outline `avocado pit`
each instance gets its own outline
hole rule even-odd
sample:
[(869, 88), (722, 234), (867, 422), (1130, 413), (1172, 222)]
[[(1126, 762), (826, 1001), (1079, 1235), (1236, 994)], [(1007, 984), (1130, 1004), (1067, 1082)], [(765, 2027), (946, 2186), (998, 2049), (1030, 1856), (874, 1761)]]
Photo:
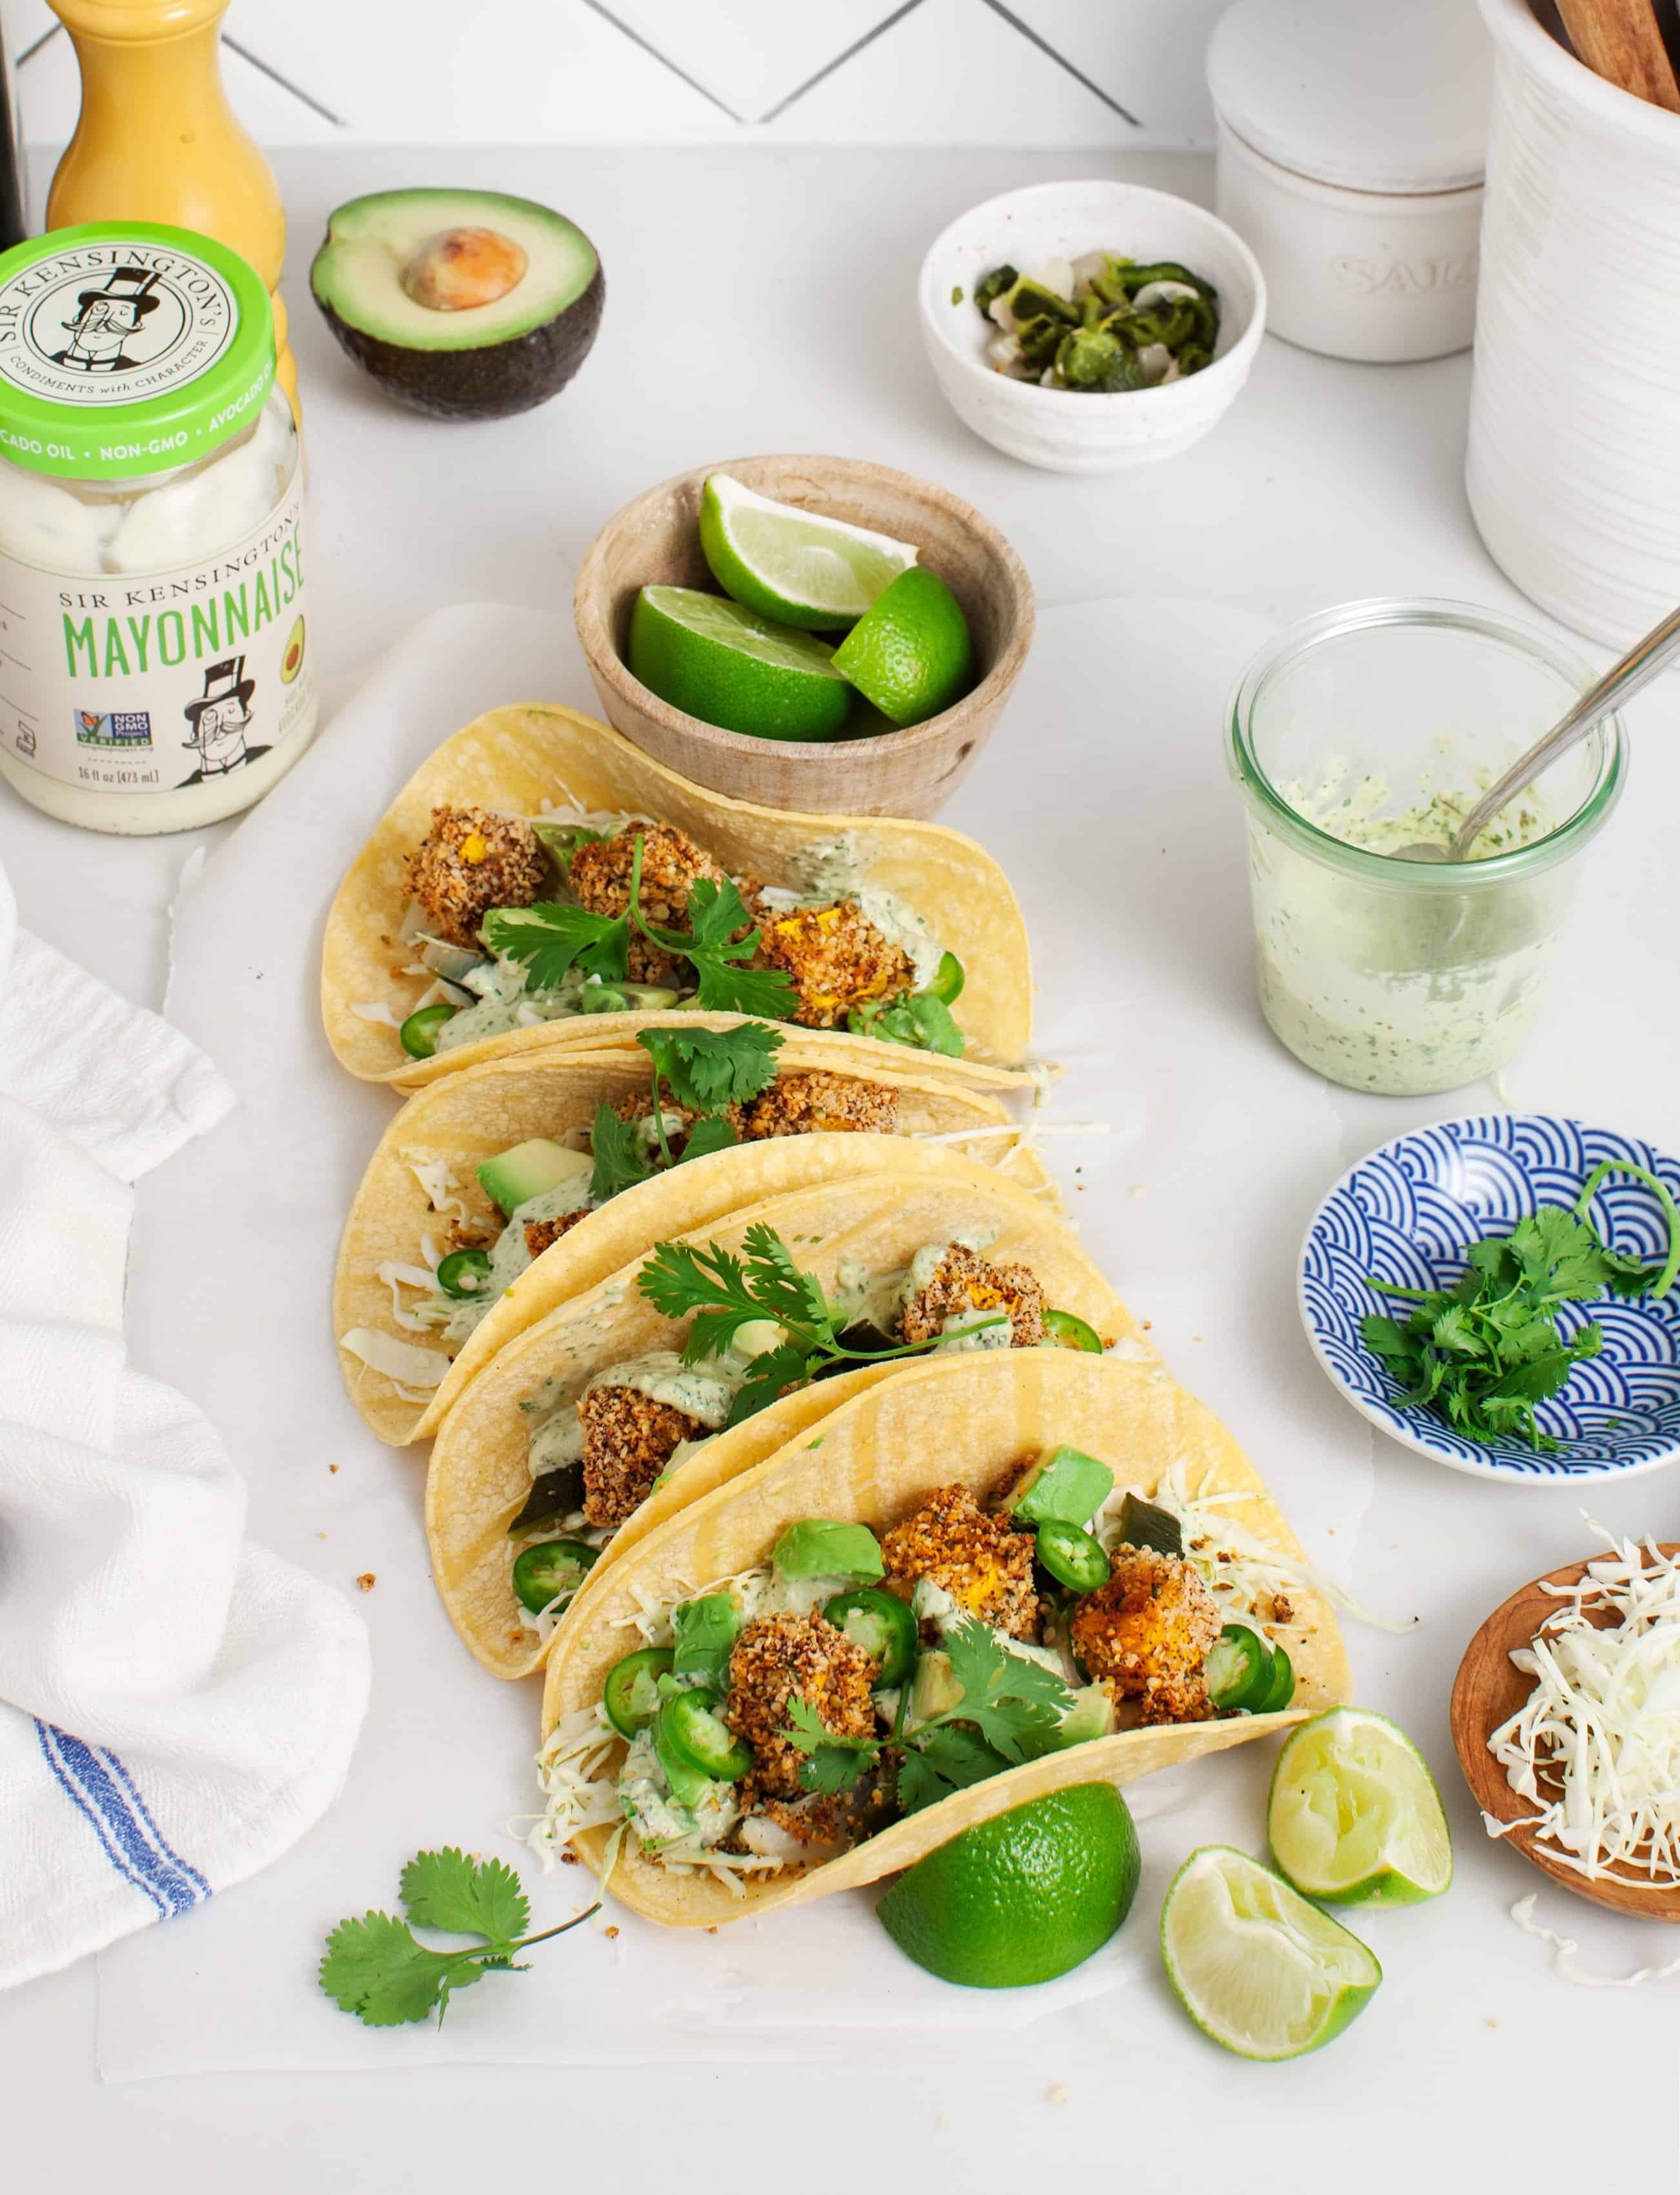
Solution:
[(428, 239), (406, 263), (400, 279), (404, 291), (417, 303), (430, 310), (452, 313), (498, 302), (518, 285), (529, 266), (529, 255), (515, 240), (486, 227), (462, 227), (441, 231)]

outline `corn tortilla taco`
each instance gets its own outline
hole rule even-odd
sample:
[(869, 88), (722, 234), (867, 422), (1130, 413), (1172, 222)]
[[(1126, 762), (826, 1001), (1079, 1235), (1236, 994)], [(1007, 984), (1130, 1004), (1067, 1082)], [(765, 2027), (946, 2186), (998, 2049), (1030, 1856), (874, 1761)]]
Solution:
[[(548, 1664), (539, 1764), (547, 1813), (532, 1841), (546, 1852), (570, 1846), (631, 1910), (671, 1926), (705, 1927), (873, 1881), (908, 1866), (966, 1828), (1056, 1789), (1101, 1779), (1117, 1784), (1282, 1728), (1348, 1696), (1349, 1674), (1337, 1623), (1274, 1501), (1227, 1429), (1155, 1363), (1073, 1353), (1009, 1351), (925, 1363), (857, 1394), (751, 1473), (689, 1503), (585, 1586)], [(1229, 1703), (1239, 1645), (1274, 1690), (1246, 1711)]]
[(552, 1045), (626, 1043), (653, 1013), (688, 1011), (750, 1015), (823, 1032), (841, 1050), (912, 1049), (943, 1075), (995, 1086), (1015, 1084), (1030, 1037), (1031, 972), (1024, 924), (1006, 878), (985, 851), (954, 831), (921, 822), (798, 815), (738, 803), (686, 782), (599, 722), (563, 708), (528, 706), (492, 711), (445, 742), (403, 788), (341, 885), (327, 920), (322, 977), (323, 1019), (335, 1054), (353, 1074), (411, 1087), (486, 1058)]
[(1031, 1193), (949, 1152), (923, 1151), (892, 1170), (854, 1172), (746, 1207), (667, 1242), (643, 1243), (632, 1262), (526, 1328), (466, 1385), (441, 1424), (429, 1466), (425, 1512), (435, 1580), (457, 1631), (486, 1668), (515, 1678), (538, 1665), (584, 1574), (621, 1555), (668, 1515), (763, 1459), (767, 1402), (822, 1416), (853, 1379), (889, 1376), (925, 1356), (1056, 1346), (1099, 1354), (1106, 1346), (1154, 1359), (1135, 1322), (1062, 1222)]
[(415, 1095), (391, 1122), (369, 1163), (342, 1235), (333, 1295), (335, 1329), (347, 1391), (372, 1432), (395, 1445), (430, 1437), (469, 1380), (521, 1331), (667, 1236), (689, 1232), (735, 1208), (847, 1172), (965, 1159), (993, 1167), (1059, 1211), (1054, 1184), (997, 1098), (920, 1073), (915, 1054), (875, 1047), (868, 1077), (834, 1074), (824, 1050), (759, 1023), (716, 1033), (672, 1024), (643, 1031), (642, 1044), (614, 1052), (526, 1055), (463, 1070)]

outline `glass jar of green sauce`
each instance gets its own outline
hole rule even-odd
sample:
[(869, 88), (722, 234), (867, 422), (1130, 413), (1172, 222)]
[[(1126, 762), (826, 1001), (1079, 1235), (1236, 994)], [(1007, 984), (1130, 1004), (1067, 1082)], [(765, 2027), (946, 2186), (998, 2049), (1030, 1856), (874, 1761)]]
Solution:
[(1246, 804), (1260, 1005), (1274, 1033), (1303, 1063), (1351, 1089), (1413, 1096), (1453, 1090), (1496, 1072), (1531, 1028), (1579, 873), (1578, 857), (1609, 816), (1626, 775), (1626, 735), (1614, 716), (1502, 811), (1462, 863), (1402, 860), (1397, 850), (1418, 840), (1447, 844), (1472, 804), (1596, 677), (1588, 664), (1540, 632), (1495, 612), (1452, 602), (1388, 598), (1343, 606), (1298, 624), (1265, 648), (1245, 671), (1228, 712), (1228, 760)]

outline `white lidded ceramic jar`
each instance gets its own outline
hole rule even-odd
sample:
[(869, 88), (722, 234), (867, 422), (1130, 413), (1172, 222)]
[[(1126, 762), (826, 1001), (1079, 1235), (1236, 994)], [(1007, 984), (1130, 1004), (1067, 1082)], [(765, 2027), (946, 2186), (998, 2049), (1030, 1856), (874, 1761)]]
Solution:
[(1619, 646), (1643, 634), (1680, 599), (1680, 117), (1602, 80), (1551, 37), (1522, 0), (1480, 0), (1497, 52), (1484, 246), (1466, 466), (1468, 499), (1485, 544), (1508, 576), (1537, 605), (1580, 632)]
[(1309, 350), (1367, 363), (1435, 358), (1465, 349), (1472, 340), (1491, 59), (1487, 37), (1467, 0), (1412, 0), (1406, 8), (1368, 5), (1366, 0), (1239, 0), (1217, 25), (1209, 48), (1207, 75), (1218, 122), (1217, 211), (1252, 249), (1267, 279), (1271, 331)]

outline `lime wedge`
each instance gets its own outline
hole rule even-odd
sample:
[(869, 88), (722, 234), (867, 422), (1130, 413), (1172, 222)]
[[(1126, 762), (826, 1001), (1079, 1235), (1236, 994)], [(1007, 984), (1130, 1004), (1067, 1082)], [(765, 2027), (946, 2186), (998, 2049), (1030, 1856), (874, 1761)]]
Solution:
[(1291, 2059), (1316, 2049), (1338, 2035), (1361, 2010), (1383, 1978), (1372, 1951), (1338, 1922), (1310, 1904), (1271, 1869), (1231, 1847), (1213, 1846), (1194, 1852), (1174, 1880), (1164, 1904), (1160, 1927), (1162, 1956), (1171, 1985), (1191, 2017), (1211, 2038), (1239, 2055), (1265, 2061)]
[(632, 612), (627, 660), (633, 676), (670, 706), (728, 730), (762, 737), (801, 741), (830, 740), (841, 731), (851, 707), (851, 689), (833, 666), (831, 648), (809, 633), (784, 628), (727, 598), (674, 586), (643, 587)]
[(949, 589), (934, 573), (917, 565), (895, 578), (838, 645), (835, 665), (891, 722), (901, 729), (918, 724), (950, 707), (968, 691), (974, 680), (974, 648), (965, 616)]
[(990, 1988), (1029, 1985), (1062, 1974), (1094, 1955), (1125, 1921), (1137, 1886), (1141, 1862), (1136, 1829), (1123, 1797), (1109, 1784), (1076, 1785), (1033, 1800), (959, 1833), (902, 1874), (877, 1906), (877, 1916), (902, 1951), (927, 1970), (954, 1984)]
[(916, 562), (916, 549), (888, 537), (761, 496), (724, 474), (714, 474), (705, 484), (699, 527), (703, 551), (716, 583), (736, 602), (784, 625), (813, 630), (844, 629), (855, 622), (897, 575)]
[(1395, 1723), (1369, 1712), (1343, 1706), (1320, 1715), (1291, 1731), (1277, 1759), (1269, 1800), (1268, 1831), (1274, 1861), (1291, 1883), (1310, 1897), (1333, 1904), (1412, 1904), (1439, 1895), (1449, 1887), (1453, 1868), (1450, 1833), (1437, 1787), (1420, 1753)]

